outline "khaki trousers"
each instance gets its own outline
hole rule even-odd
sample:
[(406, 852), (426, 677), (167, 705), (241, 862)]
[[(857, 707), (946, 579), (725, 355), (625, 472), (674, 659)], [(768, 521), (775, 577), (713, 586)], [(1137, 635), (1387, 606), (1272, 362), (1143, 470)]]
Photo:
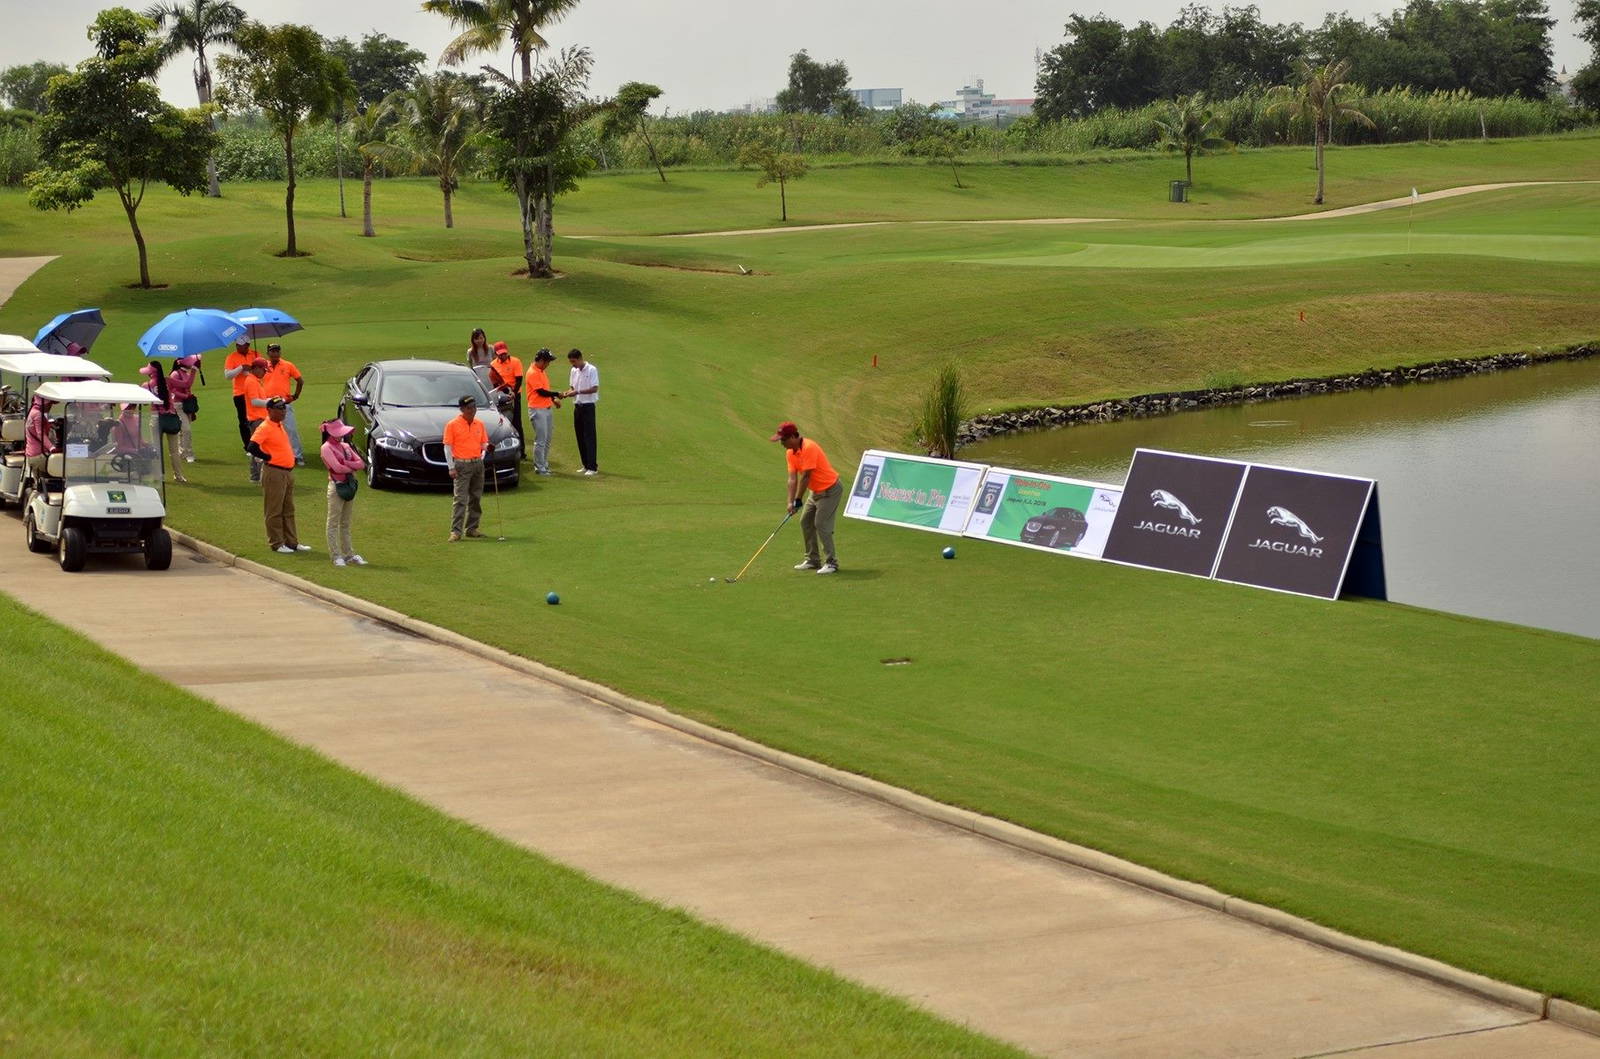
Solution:
[(485, 464), (482, 459), (470, 460), (457, 459), (454, 464), (456, 476), (453, 482), (453, 498), (451, 530), (455, 533), (473, 533), (478, 530), (481, 519), (481, 508), (485, 477)]
[(270, 464), (263, 464), (261, 472), (264, 517), (269, 547), (275, 548), (281, 546), (297, 547), (299, 543), (296, 528), (292, 469), (278, 467)]
[(327, 485), (327, 503), (326, 540), (330, 558), (348, 558), (355, 554), (352, 541), (352, 521), (354, 501), (346, 501), (338, 495), (334, 482), (330, 479)]
[(837, 514), (843, 495), (843, 484), (842, 479), (820, 493), (812, 492), (804, 507), (801, 522), (801, 527), (806, 549), (806, 557), (813, 563), (820, 565), (824, 558), (827, 563), (837, 565), (834, 536)]

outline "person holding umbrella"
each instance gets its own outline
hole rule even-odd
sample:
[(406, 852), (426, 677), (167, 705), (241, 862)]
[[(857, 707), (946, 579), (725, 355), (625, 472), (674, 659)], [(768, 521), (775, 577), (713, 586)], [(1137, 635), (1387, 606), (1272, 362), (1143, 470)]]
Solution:
[(246, 395), (251, 368), (258, 355), (251, 346), (248, 334), (241, 334), (235, 341), (234, 349), (228, 355), (224, 364), (224, 377), (232, 381), (232, 393), (242, 442), (247, 444), (253, 428)]
[(198, 414), (199, 402), (192, 390), (201, 361), (199, 354), (177, 358), (173, 363), (172, 369), (167, 375), (167, 385), (172, 402), (180, 417), (180, 432), (178, 436), (179, 452), (185, 462), (193, 464), (196, 460), (193, 447), (192, 425)]
[(178, 483), (188, 482), (182, 471), (182, 461), (180, 451), (181, 421), (166, 378), (158, 361), (153, 360), (148, 364), (141, 367), (138, 372), (145, 377), (142, 387), (150, 391), (157, 399), (152, 411), (158, 418), (161, 433), (165, 438), (174, 481)]
[(34, 339), (34, 344), (41, 352), (72, 356), (86, 356), (90, 348), (106, 326), (101, 310), (93, 307), (60, 314), (38, 331)]
[[(258, 357), (253, 360), (245, 371), (243, 396), (235, 399), (243, 401), (251, 435), (267, 418), (268, 397), (263, 391), (263, 382), (268, 364), (265, 358)], [(259, 483), (262, 479), (261, 462), (252, 453), (250, 464), (250, 481)], [(246, 451), (250, 453), (250, 442), (247, 437), (245, 444)]]

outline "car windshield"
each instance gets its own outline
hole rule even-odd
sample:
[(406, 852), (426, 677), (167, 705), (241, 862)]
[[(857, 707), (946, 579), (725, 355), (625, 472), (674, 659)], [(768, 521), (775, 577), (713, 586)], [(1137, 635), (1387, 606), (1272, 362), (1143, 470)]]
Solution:
[(162, 462), (157, 420), (149, 405), (112, 405), (74, 402), (61, 407), (65, 458), (65, 478), (67, 485), (98, 483), (145, 485), (160, 489), (162, 481)]
[(380, 401), (386, 406), (415, 407), (456, 406), (462, 396), (473, 395), (481, 404), (488, 397), (470, 369), (463, 366), (459, 368), (388, 373), (383, 380)]

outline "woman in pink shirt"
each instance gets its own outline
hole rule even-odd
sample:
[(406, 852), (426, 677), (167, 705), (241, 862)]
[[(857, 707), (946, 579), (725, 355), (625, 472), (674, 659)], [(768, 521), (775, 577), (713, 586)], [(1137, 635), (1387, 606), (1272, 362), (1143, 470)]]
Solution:
[[(139, 373), (147, 378), (141, 385), (156, 397), (156, 403), (151, 410), (151, 414), (163, 418), (163, 423), (172, 418), (180, 422), (180, 430), (169, 433), (165, 428), (161, 431), (165, 438), (174, 481), (180, 483), (188, 481), (182, 473), (183, 464), (180, 453), (181, 418), (178, 414), (164, 374), (159, 362), (153, 360), (139, 369)], [(137, 435), (137, 425), (133, 429)]]
[(192, 425), (198, 413), (198, 402), (193, 393), (193, 388), (200, 356), (193, 355), (176, 359), (166, 378), (171, 402), (180, 417), (181, 428), (178, 437), (178, 449), (185, 463), (195, 463), (192, 436)]
[[(326, 528), (328, 550), (336, 567), (367, 565), (367, 561), (353, 550), (351, 528), (357, 473), (366, 467), (364, 460), (346, 440), (354, 428), (336, 419), (322, 423), (321, 458), (329, 474), (327, 493), (328, 510)], [(341, 486), (346, 495), (340, 495)]]

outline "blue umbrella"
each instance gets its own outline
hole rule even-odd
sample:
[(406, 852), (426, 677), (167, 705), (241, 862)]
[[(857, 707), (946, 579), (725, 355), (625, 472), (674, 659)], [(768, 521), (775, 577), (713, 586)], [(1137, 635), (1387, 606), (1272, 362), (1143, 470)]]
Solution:
[[(75, 355), (86, 353), (106, 326), (101, 311), (97, 308), (86, 308), (58, 315), (38, 332), (33, 343), (43, 352)], [(81, 350), (70, 352), (68, 344), (76, 344)]]
[(268, 337), (278, 337), (302, 329), (302, 325), (291, 316), (277, 309), (266, 307), (256, 307), (237, 310), (231, 315), (245, 326), (248, 334), (253, 338)]
[(244, 332), (244, 325), (232, 316), (219, 310), (192, 308), (169, 314), (148, 330), (138, 341), (138, 346), (146, 355), (175, 358), (203, 353), (210, 350), (228, 347)]

